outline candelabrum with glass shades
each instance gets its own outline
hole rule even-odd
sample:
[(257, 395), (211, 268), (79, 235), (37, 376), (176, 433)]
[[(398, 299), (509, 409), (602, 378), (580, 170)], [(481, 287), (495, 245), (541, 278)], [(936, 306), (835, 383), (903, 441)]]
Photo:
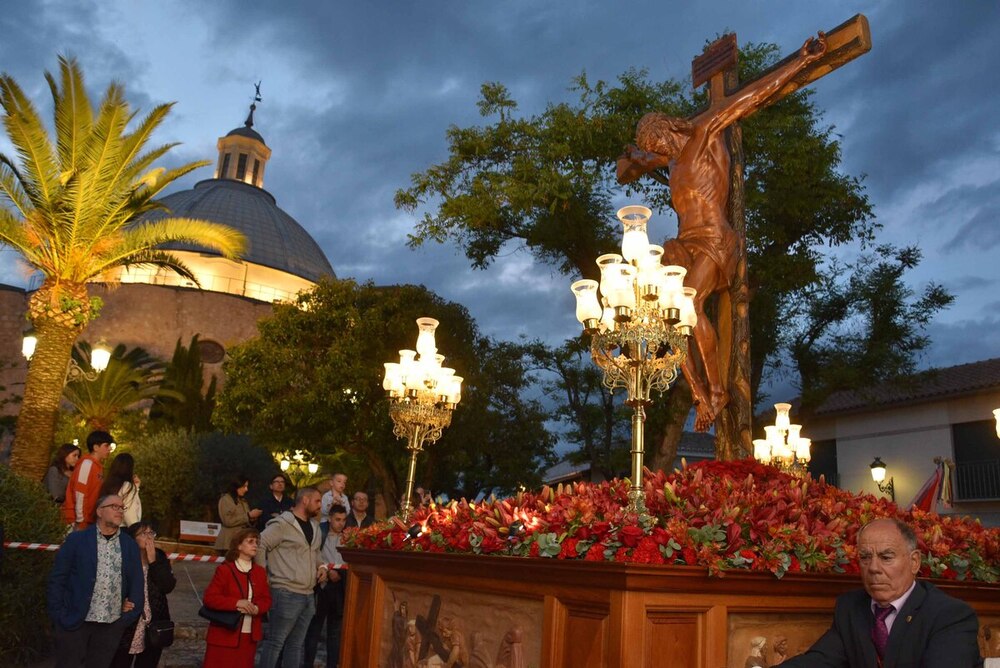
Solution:
[(688, 352), (688, 339), (696, 323), (693, 299), (697, 291), (683, 286), (686, 269), (680, 266), (662, 264), (663, 247), (649, 243), (646, 227), (652, 211), (642, 206), (628, 206), (619, 210), (617, 214), (623, 225), (622, 252), (602, 255), (596, 259), (600, 272), (600, 281), (585, 279), (574, 282), (571, 288), (577, 299), (576, 316), (591, 337), (591, 352), (594, 362), (602, 369), (604, 385), (611, 391), (623, 387), (627, 392), (626, 404), (632, 407), (631, 471), (628, 510), (642, 517), (647, 517), (643, 488), (644, 426), (646, 406), (650, 405), (652, 391), (664, 392), (674, 381)]
[(399, 362), (385, 363), (385, 374), (383, 384), (390, 402), (390, 415), (394, 425), (394, 435), (407, 439), (407, 449), (410, 454), (405, 493), (402, 500), (400, 513), (404, 521), (408, 520), (413, 508), (411, 499), (415, 478), (417, 455), (424, 447), (437, 441), (451, 421), (453, 411), (461, 399), (462, 377), (455, 375), (454, 369), (441, 366), (445, 356), (436, 353), (435, 332), (439, 322), (432, 317), (417, 318), (418, 332), (416, 350), (399, 350)]
[(765, 438), (753, 440), (755, 459), (761, 463), (775, 466), (788, 473), (804, 475), (811, 457), (811, 439), (801, 437), (801, 425), (790, 424), (790, 403), (775, 403), (776, 414), (775, 424), (764, 426)]

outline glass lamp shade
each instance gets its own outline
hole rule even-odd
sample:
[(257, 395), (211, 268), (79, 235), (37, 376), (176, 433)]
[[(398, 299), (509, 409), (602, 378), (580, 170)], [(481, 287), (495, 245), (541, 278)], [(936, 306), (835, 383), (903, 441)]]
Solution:
[(753, 439), (754, 457), (757, 461), (764, 463), (770, 461), (771, 455), (771, 448), (769, 443), (764, 439)]
[(787, 403), (777, 403), (774, 405), (776, 410), (775, 425), (780, 429), (788, 429), (790, 421), (789, 412), (791, 408), (791, 404)]
[(784, 442), (784, 440), (778, 429), (775, 425), (767, 425), (764, 427), (765, 435), (765, 439), (772, 447)]
[(461, 386), (464, 379), (460, 376), (453, 376), (449, 379), (450, 383), (450, 388), (446, 394), (448, 403), (457, 404), (461, 401)]
[(663, 269), (665, 280), (664, 289), (670, 291), (680, 293), (683, 288), (683, 282), (687, 272), (686, 268), (676, 265), (665, 265)]
[(884, 481), (886, 474), (886, 464), (877, 456), (870, 466), (873, 482), (880, 483)]
[(107, 347), (101, 344), (99, 344), (91, 350), (91, 367), (96, 371), (101, 372), (105, 370), (110, 362), (111, 352)]
[(616, 278), (615, 267), (622, 263), (622, 256), (617, 254), (605, 254), (597, 258), (597, 264), (601, 272), (600, 289), (601, 294), (605, 296), (609, 295), (613, 288), (613, 285)]
[(680, 326), (694, 328), (697, 323), (697, 315), (694, 306), (694, 298), (697, 293), (695, 288), (686, 287), (682, 288), (683, 294), (680, 307)]
[(385, 373), (383, 380), (383, 390), (390, 391), (393, 389), (394, 385), (398, 383), (400, 373), (399, 364), (397, 363), (384, 363)]
[(996, 429), (997, 437), (1000, 438), (1000, 408), (993, 410), (996, 423)]
[(807, 438), (799, 438), (796, 444), (795, 453), (796, 458), (801, 462), (806, 463), (810, 461), (811, 457), (811, 439)]
[(635, 292), (634, 285), (636, 270), (633, 266), (626, 264), (619, 264), (614, 266), (609, 275), (613, 277), (613, 281), (610, 287), (610, 292), (606, 293), (610, 306), (615, 307), (622, 307), (635, 308)]
[(307, 465), (307, 469), (309, 473), (310, 474), (316, 474), (319, 468), (318, 464), (314, 463), (310, 463)]
[(599, 320), (604, 312), (597, 298), (598, 281), (587, 279), (583, 279), (575, 282), (571, 285), (571, 289), (576, 297), (576, 317), (580, 323), (585, 323), (589, 320)]
[(649, 244), (645, 253), (641, 255), (638, 264), (640, 269), (657, 267), (661, 266), (661, 261), (664, 250), (661, 245), (653, 244)]
[(421, 358), (433, 358), (437, 350), (435, 340), (435, 331), (439, 324), (438, 320), (428, 317), (423, 317), (416, 320), (418, 327), (418, 336), (416, 345), (416, 349)]
[(602, 315), (600, 325), (605, 331), (612, 332), (615, 330), (614, 309), (610, 307), (604, 307)]
[(647, 251), (649, 244), (646, 225), (651, 215), (651, 210), (643, 206), (633, 205), (621, 208), (617, 214), (624, 227), (622, 246), (622, 254), (626, 262), (637, 263)]
[(282, 471), (287, 471), (290, 467), (290, 461), (287, 459), (282, 459), (279, 464)]
[[(794, 445), (800, 439), (801, 425), (789, 424), (786, 429), (787, 433), (787, 442), (794, 447)], [(781, 429), (779, 425), (779, 430)]]
[(22, 355), (28, 360), (32, 359), (37, 343), (37, 337), (34, 332), (34, 330), (30, 330), (24, 334), (22, 341)]

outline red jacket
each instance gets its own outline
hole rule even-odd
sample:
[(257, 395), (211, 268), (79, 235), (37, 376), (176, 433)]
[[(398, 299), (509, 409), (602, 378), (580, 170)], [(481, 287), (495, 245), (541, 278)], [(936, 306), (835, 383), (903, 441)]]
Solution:
[(103, 465), (91, 453), (80, 459), (72, 474), (68, 483), (62, 511), (64, 521), (68, 524), (78, 524), (80, 528), (85, 528), (95, 523), (95, 511), (100, 489), (103, 482)]
[[(246, 574), (238, 571), (233, 562), (227, 561), (218, 566), (204, 594), (203, 603), (210, 608), (224, 610), (235, 610), (237, 601), (246, 597), (247, 591)], [(250, 638), (255, 642), (262, 640), (262, 616), (271, 608), (271, 597), (267, 581), (266, 571), (261, 566), (254, 564), (249, 574), (253, 590), (252, 602), (259, 607), (259, 613), (252, 618)], [(230, 630), (216, 624), (209, 624), (206, 640), (207, 644), (231, 647), (237, 647), (242, 628), (242, 624), (235, 630)]]

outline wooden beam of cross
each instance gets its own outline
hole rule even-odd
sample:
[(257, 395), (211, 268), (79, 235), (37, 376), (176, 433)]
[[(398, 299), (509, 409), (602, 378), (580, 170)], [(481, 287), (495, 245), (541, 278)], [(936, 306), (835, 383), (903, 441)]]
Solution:
[[(868, 21), (864, 15), (858, 14), (826, 33), (827, 51), (820, 59), (808, 65), (783, 86), (768, 101), (772, 104), (871, 50), (871, 39)], [(714, 108), (725, 103), (725, 98), (737, 94), (758, 79), (766, 78), (770, 72), (779, 69), (797, 56), (792, 53), (756, 78), (741, 85), (735, 90), (725, 91), (724, 78), (726, 72), (737, 66), (738, 48), (736, 34), (727, 34), (709, 45), (703, 54), (692, 61), (692, 84), (696, 88), (709, 82), (709, 107), (689, 118), (693, 123), (713, 114)]]
[[(720, 373), (727, 381), (729, 403), (716, 417), (716, 457), (726, 460), (747, 457), (752, 451), (752, 413), (750, 380), (749, 301), (746, 260), (746, 231), (743, 168), (744, 164), (740, 128), (736, 123), (729, 128), (726, 144), (731, 157), (729, 198), (726, 209), (730, 224), (738, 237), (739, 259), (728, 292), (728, 309), (724, 308), (726, 299), (719, 307), (717, 327), (719, 339), (718, 354)], [(708, 46), (703, 54), (692, 61), (692, 81), (695, 89), (708, 82), (709, 107), (688, 119), (696, 124), (714, 116), (729, 100), (772, 72), (782, 68), (800, 54), (793, 53), (753, 80), (740, 84), (737, 79), (738, 47), (735, 34), (728, 34)], [(808, 64), (767, 99), (765, 106), (772, 104), (871, 50), (871, 38), (867, 18), (859, 14), (826, 33), (827, 49), (821, 58)]]

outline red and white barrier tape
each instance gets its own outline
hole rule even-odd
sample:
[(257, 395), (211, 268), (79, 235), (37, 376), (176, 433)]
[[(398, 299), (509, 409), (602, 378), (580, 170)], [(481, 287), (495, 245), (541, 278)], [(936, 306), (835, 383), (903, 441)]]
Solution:
[[(174, 561), (212, 563), (223, 563), (225, 560), (225, 556), (201, 555), (172, 552), (167, 554), (168, 559)], [(62, 545), (56, 544), (30, 543), (14, 541), (5, 541), (3, 544), (5, 548), (28, 550), (57, 551)], [(347, 570), (348, 566), (345, 564), (340, 565), (328, 564), (328, 568), (338, 570)]]

